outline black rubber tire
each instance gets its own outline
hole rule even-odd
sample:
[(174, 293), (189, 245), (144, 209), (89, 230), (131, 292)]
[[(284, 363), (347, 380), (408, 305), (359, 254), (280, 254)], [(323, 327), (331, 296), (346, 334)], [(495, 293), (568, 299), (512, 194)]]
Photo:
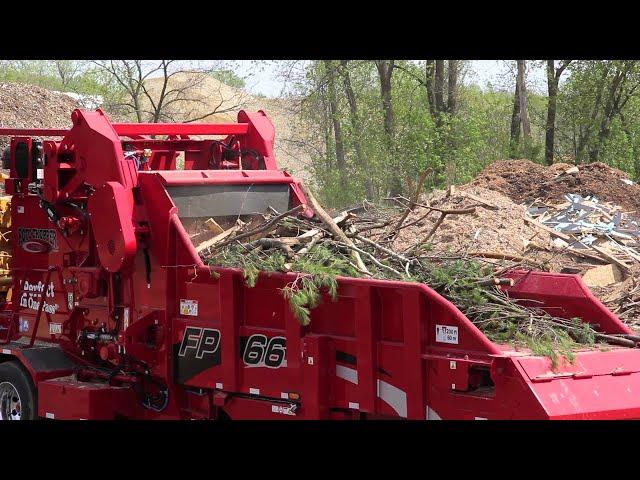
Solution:
[(29, 373), (16, 361), (7, 361), (0, 364), (0, 383), (7, 382), (11, 383), (17, 391), (20, 398), (22, 413), (20, 420), (33, 420), (37, 419), (37, 400), (36, 391)]

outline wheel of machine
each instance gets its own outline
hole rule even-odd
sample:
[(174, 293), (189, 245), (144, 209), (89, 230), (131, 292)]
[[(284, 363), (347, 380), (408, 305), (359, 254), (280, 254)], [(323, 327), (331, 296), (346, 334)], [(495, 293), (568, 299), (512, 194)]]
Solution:
[(37, 414), (36, 401), (36, 392), (30, 377), (17, 362), (5, 362), (0, 365), (0, 420), (31, 420), (35, 419)]

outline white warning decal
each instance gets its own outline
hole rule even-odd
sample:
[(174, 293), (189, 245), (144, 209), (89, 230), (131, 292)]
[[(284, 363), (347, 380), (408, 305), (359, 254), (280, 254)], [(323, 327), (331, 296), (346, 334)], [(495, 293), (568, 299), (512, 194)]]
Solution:
[(49, 326), (49, 333), (53, 335), (58, 335), (62, 334), (62, 324), (58, 323), (50, 323)]
[(275, 413), (287, 415), (295, 415), (295, 412), (292, 406), (272, 405), (272, 412)]
[(180, 314), (187, 316), (198, 316), (198, 301), (192, 300), (180, 299)]
[(437, 342), (453, 344), (458, 344), (458, 327), (452, 326), (436, 325), (436, 340)]

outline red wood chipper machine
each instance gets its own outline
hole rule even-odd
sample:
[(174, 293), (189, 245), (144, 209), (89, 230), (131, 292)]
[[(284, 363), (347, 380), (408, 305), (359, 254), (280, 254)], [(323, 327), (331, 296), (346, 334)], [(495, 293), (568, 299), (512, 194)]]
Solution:
[[(112, 124), (103, 112), (75, 110), (70, 130), (2, 128), (0, 134), (11, 137), (6, 193), (11, 195), (11, 294), (0, 313), (0, 417), (4, 419), (360, 419), (619, 419), (640, 417), (640, 348), (576, 351), (574, 361), (552, 370), (550, 359), (490, 341), (458, 308), (424, 284), (370, 279), (339, 277), (337, 301), (326, 300), (311, 312), (311, 322), (304, 327), (293, 314), (280, 290), (295, 278), (295, 273), (261, 274), (255, 287), (247, 287), (241, 270), (204, 265), (187, 229), (197, 219), (235, 217), (273, 209), (283, 213), (301, 204), (300, 215), (312, 215), (299, 180), (278, 169), (273, 149), (274, 127), (264, 112), (239, 112), (237, 124)], [(514, 271), (508, 295), (552, 309), (555, 316), (578, 317), (610, 335), (633, 333), (594, 297), (578, 276)]]

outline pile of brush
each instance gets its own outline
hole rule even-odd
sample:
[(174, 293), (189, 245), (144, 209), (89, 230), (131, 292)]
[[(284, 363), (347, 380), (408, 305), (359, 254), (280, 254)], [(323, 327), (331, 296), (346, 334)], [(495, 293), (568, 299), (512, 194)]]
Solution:
[[(273, 211), (256, 221), (235, 225), (231, 234), (221, 234), (198, 250), (207, 264), (243, 268), (248, 286), (255, 286), (261, 272), (297, 272), (296, 279), (283, 290), (295, 315), (303, 325), (309, 324), (311, 311), (320, 301), (324, 290), (335, 299), (338, 291), (337, 277), (342, 276), (398, 280), (425, 283), (456, 305), (475, 325), (494, 341), (527, 347), (535, 353), (551, 357), (555, 361), (559, 353), (571, 359), (574, 349), (606, 343), (635, 347), (635, 341), (599, 333), (579, 319), (566, 319), (552, 316), (541, 309), (524, 306), (508, 296), (501, 288), (511, 281), (501, 277), (507, 270), (524, 265), (512, 259), (485, 259), (459, 252), (451, 255), (433, 254), (428, 241), (441, 221), (415, 241), (414, 245), (399, 252), (392, 248), (394, 238), (407, 224), (408, 212), (419, 204), (411, 200), (406, 207), (377, 207), (366, 202), (360, 207), (345, 211), (331, 218), (307, 189), (306, 195), (315, 214), (313, 220), (299, 216), (302, 205), (283, 213)], [(473, 212), (473, 208), (456, 211), (436, 210), (443, 220), (448, 215), (465, 215)], [(419, 207), (429, 211), (432, 207), (420, 203)]]

